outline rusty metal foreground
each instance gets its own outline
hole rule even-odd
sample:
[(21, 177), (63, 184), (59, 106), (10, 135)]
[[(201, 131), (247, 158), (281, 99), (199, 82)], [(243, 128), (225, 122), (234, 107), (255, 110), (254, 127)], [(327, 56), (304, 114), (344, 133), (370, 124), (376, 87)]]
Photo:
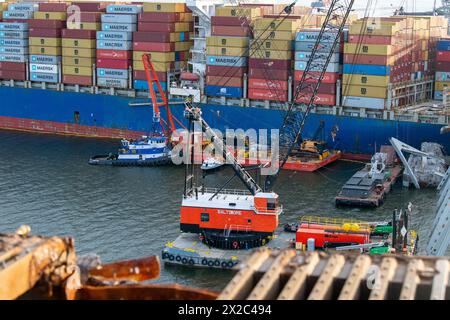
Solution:
[(0, 300), (11, 299), (57, 299), (80, 300), (127, 299), (181, 300), (216, 299), (218, 294), (206, 290), (187, 288), (182, 286), (169, 284), (144, 284), (140, 282), (159, 278), (160, 272), (160, 265), (159, 258), (155, 256), (106, 264), (84, 265), (78, 265), (72, 238), (30, 236), (30, 227), (23, 226), (13, 234), (0, 234)]
[(352, 254), (343, 254), (319, 252), (309, 252), (298, 254), (294, 249), (280, 250), (265, 249), (258, 249), (246, 262), (239, 264), (239, 271), (218, 297), (222, 300), (247, 299), (258, 300), (270, 299), (291, 300), (336, 300), (420, 300), (450, 300), (449, 274), (450, 270), (450, 257), (409, 257), (388, 255), (384, 256), (375, 256)]

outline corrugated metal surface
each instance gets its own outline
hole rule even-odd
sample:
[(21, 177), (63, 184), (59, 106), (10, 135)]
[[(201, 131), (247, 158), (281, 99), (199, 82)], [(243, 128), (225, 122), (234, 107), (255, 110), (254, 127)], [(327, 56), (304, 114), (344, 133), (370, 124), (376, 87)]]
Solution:
[(62, 43), (61, 38), (46, 38), (40, 37), (42, 38), (36, 37), (30, 37), (29, 40), (29, 44), (32, 46), (41, 46), (56, 47), (60, 47)]
[(344, 49), (344, 53), (347, 54), (351, 54), (372, 55), (376, 55), (387, 56), (393, 54), (393, 49), (392, 45), (382, 45), (364, 44), (360, 45), (352, 43), (346, 43)]
[(63, 65), (70, 66), (77, 66), (88, 67), (92, 67), (96, 62), (95, 58), (84, 58), (78, 57), (64, 56), (62, 59), (62, 61)]
[(32, 72), (31, 71), (30, 76), (31, 81), (38, 81), (42, 82), (55, 83), (59, 82), (59, 76), (56, 74), (42, 73), (38, 73)]
[(390, 81), (390, 77), (388, 76), (372, 76), (368, 75), (348, 74), (344, 74), (343, 77), (342, 83), (345, 84), (354, 85), (358, 86), (369, 85), (377, 87), (386, 87), (389, 85)]
[(54, 47), (36, 46), (30, 46), (29, 49), (30, 54), (43, 55), (47, 55), (58, 56), (62, 54), (62, 52), (61, 47)]
[(63, 66), (63, 74), (66, 75), (73, 75), (88, 76), (92, 76), (93, 72), (93, 70), (91, 67), (75, 66), (69, 66), (65, 65), (67, 66)]
[(62, 46), (70, 48), (81, 48), (92, 49), (96, 48), (96, 40), (92, 39), (73, 39), (67, 38), (69, 39), (64, 38), (63, 40), (62, 38)]
[(62, 50), (62, 55), (67, 56), (78, 57), (95, 58), (96, 56), (96, 50), (94, 49), (74, 48), (67, 47), (63, 47)]
[(356, 74), (377, 75), (384, 76), (392, 74), (391, 73), (391, 67), (389, 66), (366, 65), (352, 64), (344, 64), (343, 69), (343, 73), (352, 74)]
[(247, 56), (248, 54), (248, 50), (247, 48), (229, 47), (225, 47), (207, 46), (207, 48), (206, 52), (208, 55), (215, 56)]
[(364, 86), (348, 85), (344, 84), (342, 87), (342, 91), (344, 95), (360, 97), (382, 98), (383, 99), (387, 98), (388, 94), (386, 87), (381, 87), (367, 86), (369, 85)]
[(207, 46), (214, 46), (218, 47), (222, 46), (233, 47), (244, 48), (248, 47), (249, 43), (249, 39), (245, 37), (228, 37), (212, 36), (206, 38), (206, 42)]
[(360, 108), (373, 109), (384, 110), (386, 101), (385, 99), (373, 98), (365, 97), (343, 96), (342, 103), (344, 106)]

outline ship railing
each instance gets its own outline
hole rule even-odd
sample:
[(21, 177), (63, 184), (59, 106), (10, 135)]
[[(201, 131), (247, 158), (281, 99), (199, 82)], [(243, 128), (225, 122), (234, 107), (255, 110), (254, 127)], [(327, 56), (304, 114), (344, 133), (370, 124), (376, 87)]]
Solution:
[(312, 224), (325, 225), (342, 227), (347, 225), (347, 226), (351, 227), (352, 226), (356, 226), (361, 229), (370, 229), (370, 224), (367, 222), (354, 219), (344, 218), (323, 217), (317, 216), (302, 216), (300, 219), (300, 224), (304, 223), (307, 224)]
[(211, 193), (215, 194), (216, 193), (221, 194), (234, 195), (249, 196), (253, 195), (251, 193), (245, 190), (239, 189), (229, 189), (209, 188), (205, 188), (205, 187), (200, 190), (200, 191), (206, 193)]
[(255, 210), (257, 214), (275, 215), (280, 215), (283, 211), (283, 206), (279, 205), (279, 206), (273, 209), (269, 209), (262, 207), (255, 207)]

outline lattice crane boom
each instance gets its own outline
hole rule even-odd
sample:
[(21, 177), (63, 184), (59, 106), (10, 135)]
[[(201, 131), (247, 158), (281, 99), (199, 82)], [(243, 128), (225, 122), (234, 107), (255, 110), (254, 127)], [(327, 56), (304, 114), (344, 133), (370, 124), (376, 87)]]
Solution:
[[(326, 72), (328, 66), (339, 42), (344, 28), (354, 3), (354, 0), (331, 0), (324, 23), (320, 30), (301, 79), (295, 89), (293, 98), (289, 105), (282, 125), (280, 129), (279, 158), (278, 168), (282, 169), (289, 157), (295, 147), (299, 144), (306, 120), (314, 106), (318, 91)], [(277, 174), (267, 176), (265, 182), (265, 190), (271, 189), (279, 174), (279, 169)], [(300, 106), (296, 106), (297, 102), (299, 102)]]

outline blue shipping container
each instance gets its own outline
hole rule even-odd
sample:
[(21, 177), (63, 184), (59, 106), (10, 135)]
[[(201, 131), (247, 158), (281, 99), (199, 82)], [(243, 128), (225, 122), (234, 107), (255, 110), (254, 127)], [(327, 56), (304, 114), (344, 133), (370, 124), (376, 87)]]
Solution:
[(32, 19), (34, 14), (33, 13), (32, 11), (3, 11), (3, 19), (16, 19), (25, 20)]
[[(134, 89), (139, 90), (149, 90), (148, 82), (145, 80), (135, 80), (134, 79), (133, 84)], [(165, 82), (160, 82), (163, 89), (163, 90), (167, 90), (167, 83)], [(157, 91), (158, 90), (156, 84), (153, 85), (155, 91)]]
[(142, 12), (142, 6), (134, 5), (108, 5), (106, 9), (106, 12), (109, 13), (120, 13), (137, 14)]
[[(311, 52), (307, 52), (297, 51), (299, 52), (295, 52), (295, 60), (300, 61), (309, 61), (309, 60), (311, 56)], [(329, 54), (318, 53), (317, 52), (315, 56), (316, 60), (318, 60), (323, 61), (327, 59), (328, 55)], [(339, 63), (340, 59), (340, 54), (338, 53), (334, 53), (331, 58), (330, 63)]]
[(439, 42), (438, 40), (437, 46), (437, 50), (440, 51), (450, 51), (450, 40), (440, 40)]
[(103, 40), (97, 40), (97, 48), (101, 49), (120, 50), (132, 50), (132, 42), (130, 41), (121, 41)]
[(28, 55), (16, 55), (4, 54), (0, 54), (0, 61), (9, 62), (18, 62), (22, 63), (28, 61)]
[(98, 77), (102, 77), (118, 79), (128, 79), (128, 75), (129, 73), (128, 69), (117, 69), (101, 68), (97, 68), (97, 75)]
[(97, 34), (97, 39), (104, 40), (124, 41), (132, 41), (132, 36), (133, 36), (132, 32), (109, 31), (98, 31)]
[(386, 76), (390, 75), (390, 66), (368, 65), (348, 64), (344, 64), (343, 69), (343, 73), (346, 74), (360, 74), (369, 75), (382, 76)]
[(111, 23), (102, 23), (102, 31), (118, 31), (133, 32), (137, 31), (137, 25), (135, 24), (129, 24)]
[[(318, 31), (303, 31), (297, 32), (295, 39), (295, 41), (300, 41), (313, 42), (317, 41), (318, 36), (320, 32), (320, 30), (316, 30)], [(330, 32), (326, 33), (322, 36), (321, 43), (333, 43), (336, 37), (337, 33), (335, 32)]]
[(386, 101), (385, 99), (375, 98), (359, 97), (353, 96), (345, 96), (342, 98), (342, 102), (343, 106), (361, 108), (373, 109), (384, 110)]
[(209, 86), (205, 86), (205, 94), (208, 96), (220, 96), (232, 98), (241, 98), (243, 97), (243, 93), (242, 88), (238, 87), (229, 87), (213, 86), (207, 85)]
[(40, 73), (31, 72), (30, 75), (30, 80), (33, 81), (37, 81), (53, 83), (58, 83), (59, 81), (59, 79), (58, 74)]
[(11, 11), (37, 11), (38, 9), (38, 4), (36, 3), (29, 3), (23, 2), (25, 3), (16, 3), (8, 4), (8, 10)]
[(101, 22), (104, 23), (118, 23), (129, 24), (133, 24), (137, 23), (137, 16), (132, 14), (102, 14), (101, 17)]
[(29, 29), (28, 23), (13, 23), (4, 22), (0, 23), (0, 30), (5, 31), (25, 31)]
[(40, 55), (39, 55), (30, 55), (30, 61), (31, 63), (48, 64), (57, 65), (60, 61), (61, 63), (61, 56)]
[(0, 34), (0, 38), (7, 38), (24, 39), (28, 39), (29, 35), (28, 31), (1, 31)]
[[(338, 63), (329, 63), (327, 67), (326, 72), (333, 73), (338, 73), (340, 70), (340, 64)], [(302, 61), (295, 61), (295, 70), (303, 71), (306, 69), (307, 63), (308, 62)], [(322, 70), (322, 66), (320, 65), (312, 65), (310, 71), (321, 72)]]
[(243, 67), (247, 66), (247, 58), (245, 57), (229, 56), (207, 56), (207, 65), (222, 66), (223, 66)]
[(3, 54), (22, 55), (27, 55), (29, 51), (28, 47), (0, 47), (0, 53)]
[(5, 38), (0, 38), (0, 46), (19, 47), (26, 47), (30, 44), (29, 43), (28, 39), (23, 39)]

